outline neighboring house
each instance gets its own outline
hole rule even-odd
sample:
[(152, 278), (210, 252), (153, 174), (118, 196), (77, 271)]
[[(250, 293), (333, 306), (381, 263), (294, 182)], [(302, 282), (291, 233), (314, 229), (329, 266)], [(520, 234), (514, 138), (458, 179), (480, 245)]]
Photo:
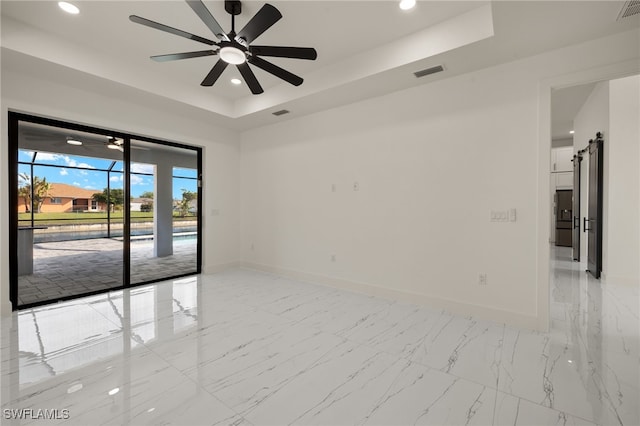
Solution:
[[(153, 206), (153, 198), (132, 198), (130, 204), (130, 210), (133, 211), (143, 211), (142, 205), (146, 205)], [(151, 210), (146, 210), (149, 211)]]
[[(93, 195), (102, 191), (84, 189), (71, 185), (60, 183), (52, 183), (49, 193), (41, 207), (41, 213), (66, 212), (106, 211), (106, 204), (97, 202), (92, 199)], [(18, 197), (18, 212), (22, 213), (26, 212), (25, 203), (23, 197)]]

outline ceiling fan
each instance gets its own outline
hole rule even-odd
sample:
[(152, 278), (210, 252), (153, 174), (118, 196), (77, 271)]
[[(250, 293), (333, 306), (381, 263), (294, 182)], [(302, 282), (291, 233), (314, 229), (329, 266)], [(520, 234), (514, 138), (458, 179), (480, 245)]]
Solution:
[(248, 64), (251, 64), (293, 85), (298, 86), (304, 82), (302, 78), (259, 57), (263, 56), (313, 60), (317, 59), (317, 51), (313, 48), (301, 47), (252, 45), (251, 43), (279, 20), (282, 16), (278, 9), (269, 4), (265, 4), (237, 34), (235, 30), (235, 16), (241, 13), (241, 2), (237, 0), (225, 0), (225, 9), (231, 16), (231, 31), (226, 34), (201, 0), (186, 0), (187, 3), (217, 38), (218, 42), (135, 15), (128, 17), (133, 22), (212, 46), (216, 46), (218, 50), (207, 50), (151, 56), (152, 60), (160, 62), (216, 55), (221, 56), (202, 82), (201, 86), (212, 86), (229, 64), (235, 65), (244, 79), (252, 93), (256, 95), (264, 91)]

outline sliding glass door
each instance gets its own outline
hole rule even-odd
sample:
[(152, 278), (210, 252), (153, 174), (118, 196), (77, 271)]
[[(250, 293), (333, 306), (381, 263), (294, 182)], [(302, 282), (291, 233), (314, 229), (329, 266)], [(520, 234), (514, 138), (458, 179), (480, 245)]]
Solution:
[(10, 142), (11, 206), (11, 299), (14, 309), (42, 304), (200, 272), (199, 225), (201, 150), (197, 148), (90, 127), (15, 113), (9, 113)]
[(131, 204), (130, 250), (131, 256), (131, 267), (130, 278), (132, 284), (161, 279), (171, 276), (198, 272), (197, 242), (199, 189), (198, 184), (198, 154), (195, 150), (174, 146), (161, 145), (133, 139), (131, 143), (131, 177), (130, 182)]

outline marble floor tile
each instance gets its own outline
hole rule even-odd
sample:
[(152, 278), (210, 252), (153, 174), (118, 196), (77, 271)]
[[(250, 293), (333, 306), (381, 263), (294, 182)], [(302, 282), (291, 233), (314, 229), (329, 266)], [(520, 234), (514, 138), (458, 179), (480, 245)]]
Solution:
[[(261, 424), (313, 424), (317, 425), (340, 424), (491, 424), (495, 391), (396, 357), (350, 342), (344, 342), (299, 374), (284, 387), (275, 392), (245, 415), (249, 420)], [(281, 407), (289, 401), (295, 401), (294, 405), (283, 413)]]
[(471, 318), (466, 318), (450, 315), (441, 315), (436, 323), (419, 343), (411, 358), (414, 361), (437, 369), (493, 388), (497, 388), (504, 326)]
[(590, 426), (595, 424), (584, 419), (575, 417), (563, 412), (552, 409), (502, 392), (497, 393), (494, 421), (494, 425), (499, 426), (535, 426), (542, 425), (575, 426)]

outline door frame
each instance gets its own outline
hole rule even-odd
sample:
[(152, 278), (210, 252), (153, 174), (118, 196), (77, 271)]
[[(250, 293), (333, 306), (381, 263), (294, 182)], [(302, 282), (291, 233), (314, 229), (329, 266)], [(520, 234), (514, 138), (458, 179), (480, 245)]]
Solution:
[[(202, 210), (203, 202), (202, 165), (203, 151), (202, 147), (144, 136), (122, 131), (86, 125), (9, 110), (8, 115), (8, 140), (9, 162), (8, 166), (9, 202), (9, 297), (12, 310), (25, 309), (54, 303), (153, 283), (161, 281), (199, 274), (202, 272)], [(124, 169), (124, 191), (125, 199), (130, 199), (130, 143), (131, 139), (196, 151), (197, 155), (197, 189), (198, 193), (197, 210), (196, 271), (132, 284), (130, 282), (130, 203), (124, 203), (123, 226), (123, 280), (121, 286), (79, 294), (63, 296), (58, 299), (31, 303), (18, 306), (18, 263), (17, 246), (19, 215), (16, 207), (18, 200), (18, 150), (19, 122), (26, 122), (91, 133), (112, 135), (124, 141), (123, 163)]]
[(584, 84), (616, 79), (640, 74), (640, 62), (636, 59), (575, 72), (540, 80), (538, 87), (538, 170), (537, 219), (538, 234), (536, 238), (536, 281), (537, 285), (536, 298), (536, 308), (537, 330), (542, 331), (548, 331), (550, 323), (550, 245), (549, 240), (550, 236), (551, 208), (549, 193), (551, 168), (550, 164), (551, 148), (551, 94), (553, 90)]

